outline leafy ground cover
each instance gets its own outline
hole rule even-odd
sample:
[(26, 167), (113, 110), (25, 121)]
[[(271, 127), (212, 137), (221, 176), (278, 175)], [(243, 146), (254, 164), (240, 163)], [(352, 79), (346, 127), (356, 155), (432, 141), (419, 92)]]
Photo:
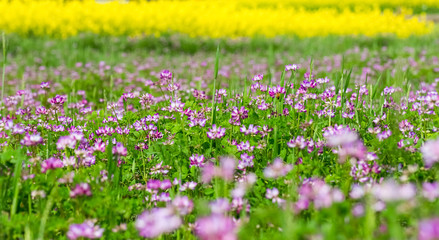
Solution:
[(145, 238), (178, 239), (434, 239), (439, 237), (438, 169), (439, 153), (437, 84), (439, 77), (438, 41), (435, 35), (398, 40), (390, 37), (374, 39), (360, 38), (319, 38), (303, 40), (288, 39), (235, 41), (229, 40), (196, 40), (183, 37), (163, 37), (158, 39), (100, 38), (85, 35), (65, 40), (27, 39), (7, 35), (8, 52), (3, 71), (2, 98), (0, 182), (0, 239), (76, 239), (80, 238), (129, 239)]

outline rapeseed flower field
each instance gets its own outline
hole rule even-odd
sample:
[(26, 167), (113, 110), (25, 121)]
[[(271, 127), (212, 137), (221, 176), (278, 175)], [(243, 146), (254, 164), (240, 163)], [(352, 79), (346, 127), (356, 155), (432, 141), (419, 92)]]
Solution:
[[(102, 3), (91, 1), (26, 1), (15, 0), (0, 2), (0, 11), (3, 15), (0, 19), (0, 28), (9, 33), (14, 33), (24, 36), (47, 36), (57, 38), (65, 38), (84, 33), (112, 36), (134, 36), (151, 35), (158, 36), (178, 33), (192, 37), (225, 38), (290, 36), (309, 37), (335, 35), (362, 35), (366, 36), (393, 35), (404, 38), (413, 35), (422, 35), (430, 33), (433, 28), (433, 23), (426, 21), (424, 15), (412, 15), (410, 9), (406, 7), (422, 3), (403, 0), (393, 1), (371, 1), (375, 4), (365, 4), (358, 1), (349, 0), (343, 4), (330, 0), (324, 0), (311, 3), (304, 1), (250, 1), (246, 0), (230, 1), (140, 1), (119, 2), (115, 1)], [(379, 8), (385, 3), (395, 6), (400, 4), (404, 7), (396, 10), (392, 8)], [(437, 1), (426, 1), (425, 5), (437, 7)], [(320, 4), (324, 6), (319, 8), (312, 8)]]

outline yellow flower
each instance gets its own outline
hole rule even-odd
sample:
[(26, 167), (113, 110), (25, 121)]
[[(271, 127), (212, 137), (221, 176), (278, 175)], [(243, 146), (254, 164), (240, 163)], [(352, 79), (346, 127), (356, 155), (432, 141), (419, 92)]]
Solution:
[(261, 0), (213, 1), (199, 1), (195, 0), (181, 1), (165, 1), (113, 2), (101, 3), (90, 0), (82, 1), (24, 1), (14, 0), (10, 1), (0, 0), (0, 29), (10, 33), (15, 33), (25, 36), (48, 36), (58, 38), (64, 38), (82, 33), (92, 33), (101, 35), (120, 36), (160, 35), (177, 33), (187, 35), (191, 37), (232, 38), (264, 36), (264, 37), (289, 36), (309, 37), (335, 35), (357, 35), (374, 36), (387, 34), (405, 37), (430, 33), (433, 28), (433, 23), (427, 22), (424, 16), (411, 16), (411, 11), (404, 9), (399, 9), (397, 14), (392, 10), (381, 10), (380, 6), (418, 6), (423, 5), (433, 7), (439, 7), (439, 0), (373, 0), (365, 4), (359, 0), (348, 0), (344, 1), (328, 0), (309, 1), (305, 0), (281, 0), (277, 1)]

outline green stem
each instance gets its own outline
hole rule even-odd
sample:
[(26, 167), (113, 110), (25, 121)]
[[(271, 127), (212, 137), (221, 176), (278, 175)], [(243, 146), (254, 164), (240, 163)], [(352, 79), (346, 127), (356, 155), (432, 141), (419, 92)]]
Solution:
[(3, 53), (3, 61), (2, 78), (2, 86), (1, 99), (3, 102), (4, 97), (4, 93), (5, 79), (5, 73), (7, 60), (6, 51), (6, 41), (5, 34), (3, 31), (2, 35), (2, 39)]
[(56, 194), (57, 188), (57, 186), (55, 186), (52, 190), (47, 202), (41, 219), (38, 237), (37, 239), (40, 240), (44, 239), (44, 234), (45, 228), (49, 215), (50, 211), (52, 208), (54, 201), (53, 199), (55, 194)]

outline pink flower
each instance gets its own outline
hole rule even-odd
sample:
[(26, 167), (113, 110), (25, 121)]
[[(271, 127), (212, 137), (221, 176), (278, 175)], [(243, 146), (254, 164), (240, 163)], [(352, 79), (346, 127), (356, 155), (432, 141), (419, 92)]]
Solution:
[(251, 123), (247, 129), (245, 125), (241, 126), (240, 131), (246, 135), (251, 134), (249, 135), (254, 135), (258, 134), (259, 130), (258, 132), (258, 126), (255, 126), (252, 124)]
[(101, 238), (103, 234), (104, 230), (104, 229), (96, 225), (96, 227), (94, 222), (90, 220), (86, 220), (84, 223), (78, 224), (73, 224), (69, 226), (69, 231), (67, 232), (67, 236), (70, 240), (74, 240), (82, 237), (86, 238), (93, 239)]
[(270, 97), (275, 98), (275, 97), (278, 98), (282, 95), (280, 94), (284, 94), (286, 93), (285, 88), (284, 88), (279, 85), (275, 87), (270, 87), (269, 89), (269, 93)]
[(439, 197), (439, 186), (437, 182), (430, 183), (428, 182), (424, 182), (422, 186), (422, 190), (423, 196), (429, 200), (429, 201), (433, 201)]
[(235, 229), (236, 229), (235, 223), (233, 221), (230, 217), (227, 217), (220, 214), (213, 214), (213, 215), (206, 217), (201, 218), (197, 220), (195, 224), (196, 224), (195, 233), (201, 240), (236, 240), (237, 238)]
[(46, 89), (50, 88), (50, 86), (49, 82), (41, 82), (40, 87), (42, 89)]
[(163, 70), (160, 74), (160, 78), (163, 80), (171, 80), (172, 78), (172, 72), (168, 70)]
[(44, 173), (48, 170), (51, 169), (61, 168), (63, 167), (63, 163), (60, 159), (51, 157), (51, 158), (44, 160), (41, 164), (41, 172)]
[(309, 179), (304, 181), (304, 182), (300, 187), (298, 191), (299, 195), (299, 198), (295, 206), (300, 210), (307, 209), (310, 203), (314, 203), (314, 207), (318, 209), (322, 208), (326, 208), (331, 206), (333, 202), (340, 202), (344, 200), (344, 196), (339, 189), (333, 188), (326, 184), (323, 180), (319, 179)]
[(120, 156), (126, 156), (127, 154), (127, 150), (123, 145), (123, 144), (119, 142), (115, 144), (117, 145), (113, 147), (112, 152), (114, 154)]
[(193, 208), (193, 202), (186, 196), (178, 196), (172, 201), (172, 205), (177, 211), (180, 215), (186, 215), (192, 212)]
[(63, 104), (67, 99), (67, 97), (63, 95), (57, 95), (53, 98), (49, 99), (49, 103), (50, 103), (55, 106), (62, 106)]
[(252, 167), (254, 166), (253, 159), (256, 157), (246, 154), (248, 153), (245, 153), (241, 154), (241, 159), (238, 164), (238, 168), (239, 170), (243, 170), (248, 167)]
[(439, 139), (435, 139), (437, 140), (431, 140), (426, 142), (420, 149), (421, 152), (423, 156), (424, 162), (426, 167), (431, 167), (434, 163), (439, 161)]
[(416, 188), (413, 184), (409, 183), (405, 184), (401, 184), (396, 183), (393, 179), (389, 179), (380, 184), (374, 185), (372, 189), (372, 192), (376, 198), (385, 202), (398, 201), (405, 200), (409, 200), (415, 197), (416, 195)]
[(135, 228), (139, 231), (139, 235), (146, 238), (154, 238), (164, 233), (170, 233), (177, 229), (182, 225), (182, 221), (174, 212), (171, 208), (155, 208), (150, 211), (146, 211), (141, 214), (137, 219), (135, 223)]
[(279, 198), (278, 194), (279, 196), (279, 190), (277, 188), (269, 189), (267, 187), (266, 191), (266, 195), (265, 195), (267, 199), (271, 199), (273, 203), (275, 203), (282, 204), (280, 203), (284, 202), (284, 200), (280, 198)]
[(206, 183), (210, 182), (212, 178), (217, 177), (223, 178), (224, 180), (229, 181), (233, 180), (234, 173), (236, 165), (236, 162), (234, 158), (228, 157), (221, 157), (220, 160), (220, 166), (218, 167), (211, 163), (206, 164), (202, 170), (202, 181)]
[(262, 80), (263, 78), (263, 74), (258, 74), (256, 75), (252, 78), (252, 82), (253, 81), (257, 82)]
[(245, 141), (247, 142), (241, 142), (240, 144), (236, 145), (239, 152), (244, 151), (252, 152), (253, 151), (255, 147), (250, 145), (249, 141)]
[(76, 145), (76, 139), (70, 136), (70, 135), (68, 136), (61, 136), (58, 140), (56, 145), (58, 150), (63, 150), (67, 148), (74, 149)]
[(295, 64), (289, 64), (285, 66), (285, 71), (294, 71), (298, 70), (299, 66)]
[(217, 128), (216, 124), (213, 124), (212, 126), (207, 133), (207, 137), (211, 139), (217, 139), (221, 138), (225, 136), (225, 130), (227, 129), (218, 126)]
[(87, 183), (79, 183), (81, 184), (77, 184), (74, 189), (71, 190), (70, 195), (71, 198), (75, 198), (75, 197), (84, 195), (89, 196), (91, 196), (92, 195), (91, 190), (91, 188), (89, 184)]
[(328, 146), (333, 147), (341, 146), (354, 143), (358, 139), (358, 135), (353, 131), (350, 130), (349, 127), (337, 126), (334, 127), (330, 126), (325, 131), (323, 135), (327, 140), (327, 142)]
[(210, 203), (209, 205), (212, 213), (217, 214), (222, 214), (228, 212), (230, 209), (230, 204), (228, 199), (224, 198), (219, 198), (211, 202)]
[(38, 134), (31, 134), (33, 135), (26, 134), (22, 140), (19, 142), (23, 145), (28, 146), (33, 146), (44, 143), (43, 142), (43, 138), (37, 133)]
[(280, 158), (276, 158), (271, 165), (267, 166), (264, 170), (264, 176), (267, 178), (276, 178), (284, 176), (289, 172), (291, 171), (293, 167), (292, 166), (291, 164), (284, 164), (284, 163)]
[(223, 179), (226, 180), (230, 181), (233, 180), (234, 173), (236, 165), (236, 161), (234, 158), (228, 157), (221, 157), (220, 160), (220, 164), (221, 174), (220, 174)]
[(235, 107), (234, 106), (231, 112), (231, 118), (229, 121), (231, 124), (236, 125), (240, 125), (241, 123), (240, 121), (244, 119), (248, 118), (248, 111), (243, 105), (241, 108)]
[(197, 167), (203, 167), (204, 165), (205, 157), (202, 155), (194, 154), (189, 158), (190, 162), (190, 167), (196, 166)]
[(419, 223), (419, 227), (418, 240), (432, 240), (439, 239), (439, 218), (431, 218), (433, 219), (428, 219), (420, 221)]

